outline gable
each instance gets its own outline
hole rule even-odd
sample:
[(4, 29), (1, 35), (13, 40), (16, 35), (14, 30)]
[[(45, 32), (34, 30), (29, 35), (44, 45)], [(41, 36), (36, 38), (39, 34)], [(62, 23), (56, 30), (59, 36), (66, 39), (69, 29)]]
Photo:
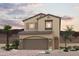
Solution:
[(38, 19), (38, 20), (46, 17), (49, 18), (50, 18), (50, 15), (52, 17), (61, 19), (61, 17), (49, 14), (46, 15), (46, 16), (39, 18)]
[(37, 18), (38, 19), (43, 17), (47, 15), (44, 15), (46, 14), (40, 13), (36, 15), (35, 15), (24, 20), (23, 21), (23, 22), (33, 18)]
[(61, 17), (49, 14), (40, 13), (36, 15), (35, 15), (24, 20), (23, 21), (23, 22), (29, 20), (33, 18), (40, 19), (45, 17), (50, 16), (57, 18), (61, 18)]

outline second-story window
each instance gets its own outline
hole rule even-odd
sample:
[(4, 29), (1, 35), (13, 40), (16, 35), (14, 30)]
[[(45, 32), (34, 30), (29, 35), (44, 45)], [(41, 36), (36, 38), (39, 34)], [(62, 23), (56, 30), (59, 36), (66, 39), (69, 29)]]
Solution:
[(31, 30), (37, 30), (37, 23), (26, 23), (26, 29)]
[(35, 23), (29, 23), (29, 29), (35, 29)]
[(52, 28), (52, 20), (45, 20), (45, 29), (47, 30), (51, 30)]

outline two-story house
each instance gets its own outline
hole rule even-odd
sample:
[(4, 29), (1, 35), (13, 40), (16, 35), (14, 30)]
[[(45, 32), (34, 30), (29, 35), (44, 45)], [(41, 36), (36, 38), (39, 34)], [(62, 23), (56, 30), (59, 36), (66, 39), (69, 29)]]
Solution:
[(37, 49), (42, 50), (46, 50), (51, 48), (52, 49), (58, 49), (60, 44), (60, 27), (61, 23), (60, 25), (61, 21), (61, 17), (49, 14), (46, 14), (40, 13), (36, 15), (31, 17), (24, 20), (23, 19), (24, 25), (24, 31), (20, 32), (19, 34), (20, 44), (19, 48), (22, 49), (26, 49), (29, 50), (27, 49), (39, 50)]

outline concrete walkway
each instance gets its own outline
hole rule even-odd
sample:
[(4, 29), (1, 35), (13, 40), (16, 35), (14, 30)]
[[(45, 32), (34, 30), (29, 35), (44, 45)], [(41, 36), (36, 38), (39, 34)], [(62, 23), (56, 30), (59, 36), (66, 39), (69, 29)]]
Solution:
[(79, 56), (79, 51), (74, 51), (64, 52), (60, 50), (55, 50), (50, 53), (51, 54), (45, 54), (41, 52), (45, 52), (41, 50), (12, 50), (10, 51), (0, 50), (0, 56)]

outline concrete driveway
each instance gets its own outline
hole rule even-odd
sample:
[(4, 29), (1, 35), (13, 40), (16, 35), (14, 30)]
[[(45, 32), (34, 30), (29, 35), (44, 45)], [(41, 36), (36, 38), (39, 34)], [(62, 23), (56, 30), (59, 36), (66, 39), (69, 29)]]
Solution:
[(50, 53), (51, 54), (47, 54), (41, 53), (45, 51), (41, 50), (12, 50), (10, 51), (0, 50), (0, 56), (79, 56), (79, 51), (74, 51), (64, 52), (61, 50), (55, 50)]

